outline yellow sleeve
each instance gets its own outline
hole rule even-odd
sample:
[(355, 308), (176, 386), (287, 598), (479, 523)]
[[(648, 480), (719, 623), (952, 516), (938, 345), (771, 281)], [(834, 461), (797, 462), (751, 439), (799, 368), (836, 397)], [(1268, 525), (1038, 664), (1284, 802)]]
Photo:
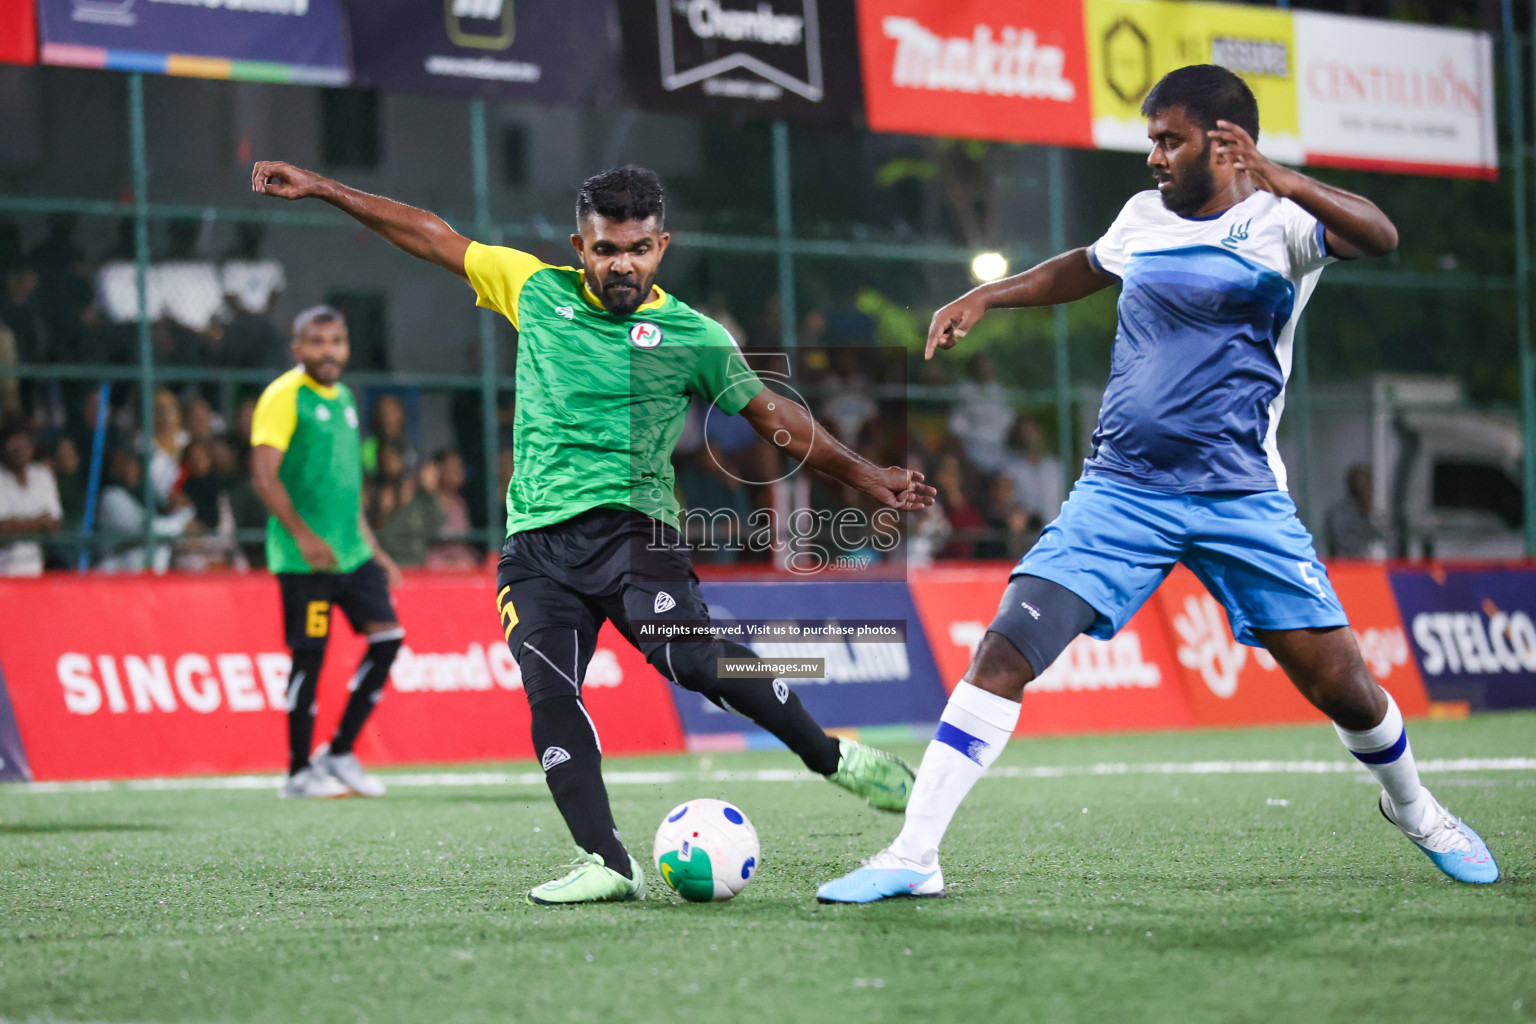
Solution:
[(297, 416), (297, 398), (299, 382), (291, 373), (284, 375), (267, 387), (259, 399), (253, 416), (251, 446), (268, 445), (286, 453), (296, 428)]
[(517, 303), (524, 284), (537, 272), (549, 266), (530, 254), (507, 247), (485, 245), (472, 241), (465, 255), (465, 273), (477, 294), (477, 306), (494, 310), (501, 313), (511, 321), (514, 327), (518, 326)]

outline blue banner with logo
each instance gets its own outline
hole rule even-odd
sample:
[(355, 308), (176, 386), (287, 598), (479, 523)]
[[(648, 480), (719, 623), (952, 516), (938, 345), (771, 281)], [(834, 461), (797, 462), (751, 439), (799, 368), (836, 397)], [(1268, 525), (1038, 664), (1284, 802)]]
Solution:
[(6, 686), (4, 675), (0, 671), (0, 782), (30, 781), (32, 776)]
[(608, 0), (368, 0), (348, 5), (357, 84), (404, 92), (518, 97), (553, 102), (593, 102), (613, 97), (618, 85), (619, 44), (616, 18)]
[(1467, 701), (1475, 709), (1536, 707), (1536, 570), (1511, 568), (1480, 570), (1391, 570), (1389, 576), (1426, 686), (1433, 701)]
[[(837, 583), (705, 583), (702, 589), (714, 621), (726, 623), (736, 620), (770, 620), (796, 624), (806, 633), (823, 633), (815, 638), (797, 638), (784, 632), (746, 642), (757, 654), (774, 659), (823, 659), (824, 677), (785, 680), (822, 726), (846, 728), (937, 723), (947, 699), (920, 621), (905, 582)], [(745, 734), (752, 746), (767, 736), (749, 721), (721, 709), (697, 693), (672, 688), (685, 733), (695, 736), (714, 734)], [(905, 640), (871, 642), (825, 635), (828, 626), (874, 622), (905, 622)]]
[(345, 85), (351, 78), (340, 0), (37, 0), (42, 63), (213, 78), (227, 78), (304, 84)]

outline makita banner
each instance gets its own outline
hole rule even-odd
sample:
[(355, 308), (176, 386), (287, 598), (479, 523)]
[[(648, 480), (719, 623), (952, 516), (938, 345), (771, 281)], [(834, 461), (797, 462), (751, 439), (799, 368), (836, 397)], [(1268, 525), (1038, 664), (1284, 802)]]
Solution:
[(877, 131), (1088, 147), (1093, 145), (1088, 74), (1083, 41), (1083, 11), (1077, 0), (1043, 4), (1029, 0), (858, 0), (859, 39), (869, 126)]
[(812, 0), (623, 0), (619, 6), (627, 78), (641, 106), (684, 112), (839, 122), (851, 122), (860, 107), (857, 43), (852, 4)]
[(611, 100), (617, 89), (619, 55), (618, 28), (612, 5), (604, 0), (562, 0), (558, 3), (529, 0), (368, 0), (348, 5), (356, 83), (360, 85), (405, 92), (498, 96), (554, 102), (590, 103)]
[[(1156, 608), (1144, 608), (1110, 642), (1079, 636), (1050, 668), (1030, 684), (1016, 734), (1053, 734), (1170, 729), (1196, 724), (1185, 695), (1183, 677), (1172, 657), (1161, 619)], [(975, 650), (996, 612), (1008, 579), (1008, 566), (914, 570), (910, 585), (947, 690), (951, 690), (963, 676)]]
[(42, 63), (214, 78), (344, 86), (350, 79), (346, 36), (338, 0), (37, 0)]
[(36, 64), (36, 19), (35, 0), (0, 0), (0, 63), (19, 64)]
[[(0, 581), (0, 665), (34, 777), (44, 780), (280, 770), (285, 762), (285, 689), (291, 660), (282, 644), (277, 585), (270, 577), (66, 577)], [(358, 744), (358, 755), (369, 764), (438, 763), (532, 758), (528, 711), (519, 671), (501, 636), (489, 575), (411, 575), (395, 596), (406, 638), (381, 702)], [(666, 682), (610, 626), (600, 636), (583, 692), (606, 751), (634, 753), (681, 750), (682, 738)], [(317, 743), (330, 734), (345, 702), (348, 681), (364, 649), (337, 615), (318, 695)]]
[[(774, 659), (821, 659), (825, 672), (818, 678), (793, 678), (786, 681), (824, 727), (852, 727), (937, 722), (946, 700), (924, 632), (906, 583), (844, 582), (839, 583), (705, 583), (702, 588), (713, 619), (727, 623), (736, 620), (776, 620), (805, 626), (835, 625), (845, 621), (899, 621), (905, 623), (905, 641), (863, 642), (825, 636), (809, 639), (781, 635), (745, 643), (758, 655)], [(691, 744), (712, 734), (746, 738), (747, 743), (766, 736), (750, 722), (727, 712), (697, 694), (673, 688), (678, 710)]]
[(1412, 638), (1412, 649), (1430, 693), (1438, 701), (1466, 701), (1474, 708), (1536, 707), (1536, 571), (1528, 568), (1464, 570), (1452, 569), (1415, 570), (1393, 569), (1389, 578)]

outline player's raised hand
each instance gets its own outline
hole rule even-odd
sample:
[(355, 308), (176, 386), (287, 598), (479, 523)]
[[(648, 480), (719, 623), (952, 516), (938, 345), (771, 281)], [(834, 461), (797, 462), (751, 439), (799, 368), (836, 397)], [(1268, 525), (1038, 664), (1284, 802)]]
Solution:
[(986, 305), (976, 292), (971, 292), (943, 307), (934, 314), (929, 329), (924, 359), (931, 359), (937, 349), (950, 349), (969, 332), (987, 311)]
[(1217, 127), (1207, 133), (1214, 143), (1218, 152), (1224, 154), (1233, 164), (1236, 169), (1247, 172), (1250, 180), (1256, 187), (1282, 197), (1286, 196), (1295, 173), (1272, 161), (1259, 152), (1256, 142), (1242, 126), (1225, 120), (1217, 120)]
[(319, 194), (323, 184), (330, 180), (321, 175), (280, 161), (259, 161), (254, 164), (252, 174), (252, 192), (289, 200), (295, 200)]
[(918, 471), (899, 467), (888, 467), (878, 471), (865, 490), (888, 507), (906, 510), (915, 510), (931, 506), (936, 499), (937, 493), (934, 487), (926, 484), (924, 474)]

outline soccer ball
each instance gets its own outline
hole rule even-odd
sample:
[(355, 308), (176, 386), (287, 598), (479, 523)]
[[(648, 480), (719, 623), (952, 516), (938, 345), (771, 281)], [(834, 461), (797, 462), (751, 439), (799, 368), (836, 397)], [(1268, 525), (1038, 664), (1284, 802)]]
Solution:
[(760, 858), (759, 840), (752, 824), (737, 807), (720, 800), (701, 797), (684, 803), (670, 811), (657, 830), (653, 853), (658, 874), (668, 886), (689, 902), (727, 901), (742, 891), (756, 872)]

